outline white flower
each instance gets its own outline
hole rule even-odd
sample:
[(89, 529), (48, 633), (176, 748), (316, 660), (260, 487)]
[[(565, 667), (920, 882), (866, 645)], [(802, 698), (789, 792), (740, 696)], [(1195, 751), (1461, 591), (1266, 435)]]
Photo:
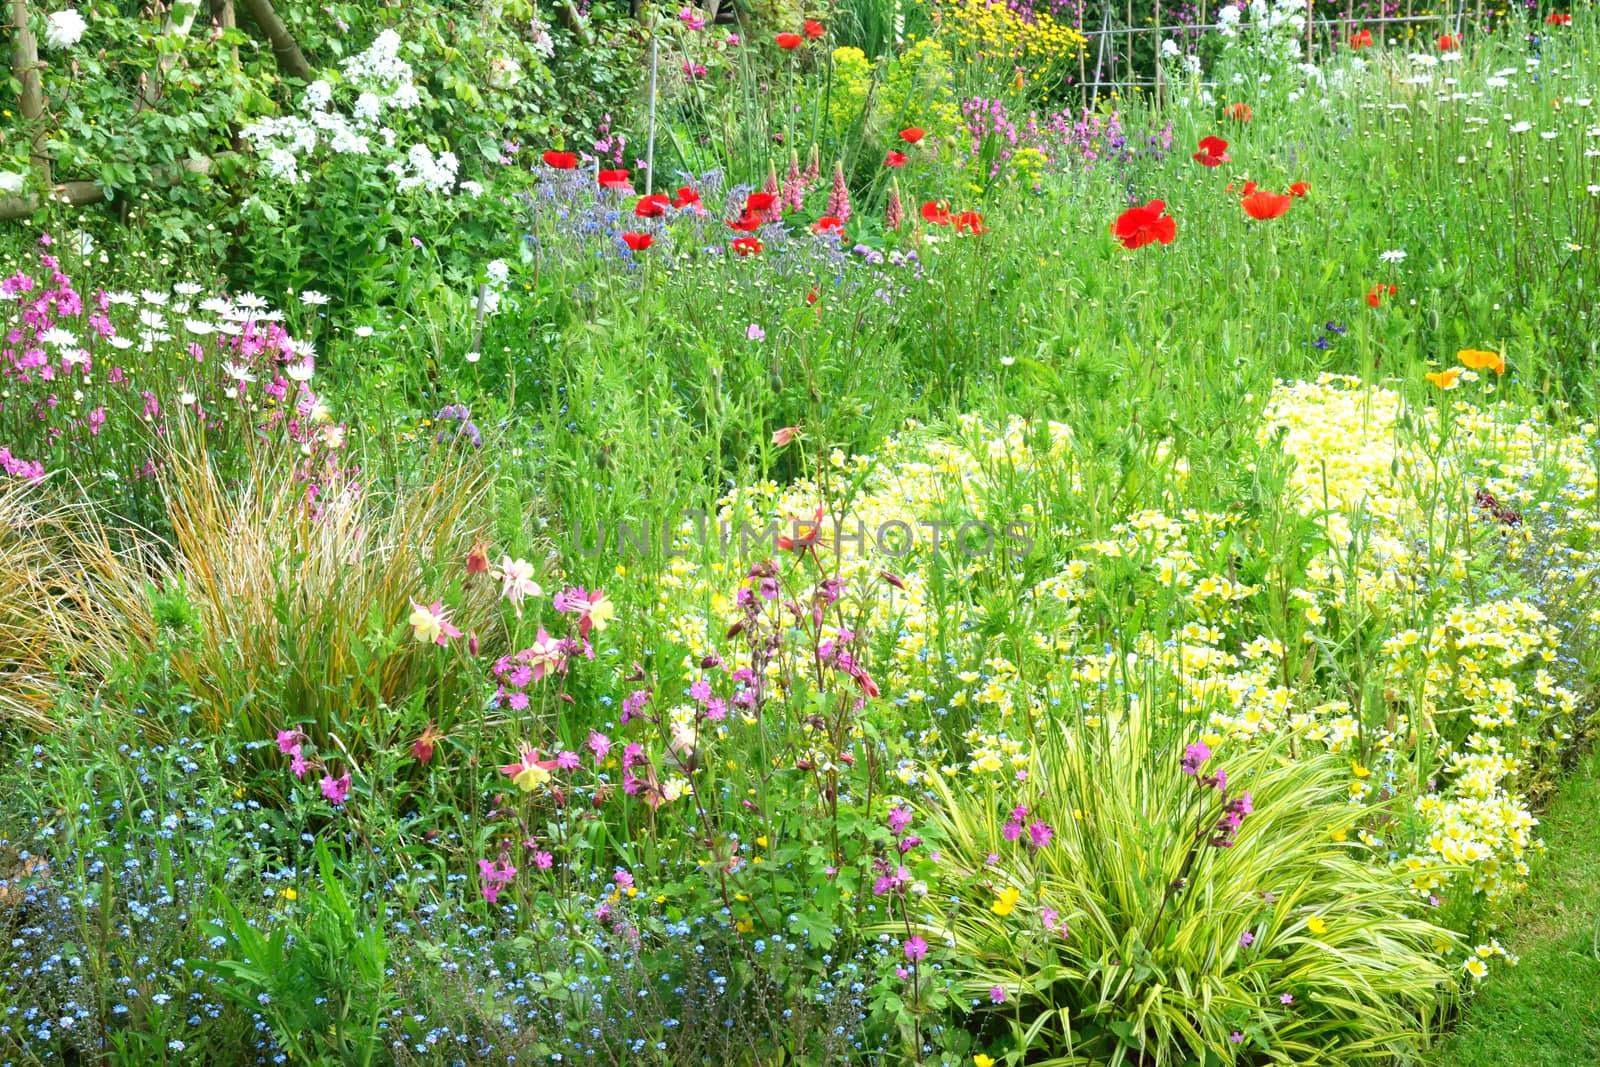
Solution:
[(481, 353), (477, 351), (470, 351), (465, 354), (465, 360), (470, 364), (476, 364), (481, 358)]
[(1379, 257), (1382, 262), (1394, 264), (1398, 264), (1404, 261), (1407, 255), (1405, 251), (1396, 249), (1382, 252)]
[(263, 298), (252, 292), (247, 292), (236, 297), (234, 303), (237, 308), (254, 311), (262, 310), (268, 307), (268, 302)]
[(151, 309), (142, 309), (139, 313), (139, 320), (142, 326), (150, 330), (157, 331), (165, 329), (167, 323), (165, 317), (160, 313)]
[(170, 294), (160, 291), (143, 289), (140, 294), (141, 298), (148, 304), (159, 306), (166, 304), (170, 298)]
[(1161, 49), (1162, 58), (1176, 58), (1180, 53), (1180, 49), (1175, 40), (1170, 39), (1162, 40)]
[(327, 305), (331, 299), (328, 295), (315, 290), (304, 290), (299, 294), (299, 298), (302, 304), (309, 306), (320, 306)]
[(192, 297), (198, 295), (202, 290), (202, 286), (189, 282), (180, 282), (173, 285), (174, 292), (181, 296), (188, 297)]
[(307, 110), (321, 110), (326, 108), (332, 100), (332, 88), (326, 80), (318, 79), (309, 84), (306, 88), (303, 98), (303, 107)]
[(229, 361), (224, 363), (222, 368), (227, 375), (235, 380), (242, 387), (245, 383), (257, 381), (247, 366)]
[(1522, 121), (1514, 124), (1509, 128), (1509, 132), (1513, 134), (1519, 134), (1527, 132), (1532, 128), (1530, 122)]
[(0, 194), (11, 195), (19, 193), (24, 189), (26, 182), (26, 175), (13, 171), (0, 171)]
[(315, 368), (313, 359), (307, 358), (300, 362), (287, 366), (285, 372), (290, 380), (299, 383), (308, 382), (314, 375)]
[(76, 335), (67, 330), (58, 327), (47, 330), (39, 338), (40, 343), (53, 347), (75, 347), (79, 344)]
[(502, 259), (493, 259), (486, 265), (485, 272), (491, 285), (498, 287), (504, 287), (509, 279), (509, 265)]
[(57, 50), (69, 48), (78, 43), (87, 28), (87, 23), (75, 9), (69, 8), (64, 10), (51, 13), (47, 18), (44, 38), (46, 47)]
[(196, 402), (196, 397), (194, 393), (189, 391), (184, 391), (179, 398), (180, 405), (186, 407), (191, 406)]
[(374, 330), (371, 326), (363, 325), (354, 328), (353, 333), (360, 338), (368, 338), (374, 335)]

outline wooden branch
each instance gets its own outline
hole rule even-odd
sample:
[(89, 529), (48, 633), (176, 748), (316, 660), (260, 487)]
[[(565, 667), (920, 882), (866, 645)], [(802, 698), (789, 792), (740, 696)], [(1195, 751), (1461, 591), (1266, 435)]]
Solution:
[(595, 41), (593, 31), (578, 12), (575, 4), (569, 1), (555, 3), (555, 11), (561, 24), (578, 38), (583, 45), (593, 45)]
[(278, 64), (284, 73), (303, 80), (311, 80), (312, 70), (287, 26), (274, 10), (271, 0), (242, 0), (244, 8), (269, 40)]
[(37, 170), (47, 185), (51, 179), (51, 162), (46, 150), (47, 133), (44, 121), (42, 82), (37, 40), (30, 27), (27, 0), (13, 0), (11, 25), (14, 31), (14, 42), (12, 54), (12, 69), (21, 86), (19, 105), (20, 114), (24, 122), (34, 124), (30, 155), (33, 168)]
[[(0, 220), (13, 220), (27, 218), (39, 210), (47, 203), (58, 203), (70, 206), (87, 206), (112, 200), (105, 188), (94, 181), (68, 181), (55, 185), (43, 199), (36, 194), (28, 194), (0, 197)], [(185, 173), (208, 174), (216, 161), (234, 156), (233, 152), (223, 152), (214, 157), (187, 160), (170, 169), (163, 177), (175, 179)]]

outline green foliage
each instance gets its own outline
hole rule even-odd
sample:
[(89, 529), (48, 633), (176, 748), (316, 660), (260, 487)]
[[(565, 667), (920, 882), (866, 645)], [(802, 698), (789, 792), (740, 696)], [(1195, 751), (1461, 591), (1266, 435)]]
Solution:
[(215, 904), (225, 919), (222, 928), (231, 939), (231, 955), (216, 964), (228, 977), (221, 994), (247, 1011), (260, 1011), (281, 1046), (301, 1061), (368, 1066), (386, 1058), (385, 1022), (398, 998), (387, 975), (388, 949), (381, 925), (367, 925), (348, 895), (327, 844), (319, 840), (313, 853), (321, 885), (297, 894), (285, 917), (265, 932), (224, 895)]
[[(1064, 722), (1046, 728), (1025, 785), (974, 797), (937, 778), (931, 820), (937, 828), (944, 872), (928, 903), (940, 914), (927, 936), (953, 939), (958, 1003), (990, 1002), (993, 988), (1003, 991), (1003, 1002), (978, 1011), (973, 1024), (1019, 1061), (1059, 1064), (1390, 1063), (1423, 1048), (1449, 1003), (1453, 981), (1439, 958), (1457, 936), (1422, 917), (1415, 897), (1331, 835), (1357, 818), (1342, 793), (1338, 760), (1291, 754), (1285, 745), (1217, 753), (1200, 775), (1226, 771), (1226, 792), (1182, 772), (1171, 717), (1139, 700), (1123, 710), (1093, 707), (1104, 725)], [(1228, 801), (1248, 800), (1236, 840), (1220, 826)], [(1047, 844), (1030, 835), (1035, 824), (1054, 830)], [(1026, 813), (1005, 815), (1017, 803)]]

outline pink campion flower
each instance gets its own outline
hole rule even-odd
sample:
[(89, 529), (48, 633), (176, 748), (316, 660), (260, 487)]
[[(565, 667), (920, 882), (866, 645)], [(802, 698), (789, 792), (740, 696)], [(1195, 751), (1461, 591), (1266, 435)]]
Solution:
[(300, 749), (301, 743), (307, 738), (299, 729), (279, 730), (276, 736), (277, 743), (281, 753), (286, 754), (296, 754)]
[(678, 13), (678, 19), (689, 29), (695, 31), (702, 30), (707, 22), (704, 17), (697, 9), (690, 7), (682, 7)]
[(535, 853), (533, 859), (536, 867), (541, 870), (549, 870), (553, 864), (553, 857), (551, 853), (547, 851), (540, 850)]
[(1000, 1004), (1005, 1003), (1007, 996), (1005, 990), (1000, 986), (996, 985), (988, 992), (992, 1004)]
[(593, 753), (597, 763), (603, 762), (611, 748), (611, 740), (605, 735), (591, 730), (587, 741), (587, 745)]
[(351, 775), (347, 772), (337, 779), (325, 774), (320, 781), (321, 794), (334, 806), (342, 806), (348, 798), (351, 786)]
[(1028, 826), (1031, 844), (1035, 850), (1043, 848), (1050, 844), (1054, 834), (1054, 829), (1042, 820), (1036, 820)]
[(483, 884), (481, 890), (485, 900), (490, 903), (497, 903), (499, 894), (514, 880), (517, 870), (509, 861), (508, 857), (502, 855), (496, 862), (481, 858), (478, 862)]
[(1201, 765), (1211, 758), (1212, 752), (1209, 746), (1202, 742), (1196, 742), (1186, 747), (1181, 763), (1182, 772), (1187, 775), (1196, 776)]
[(310, 769), (310, 763), (305, 759), (298, 746), (296, 746), (290, 766), (291, 773), (298, 779), (303, 779)]
[(1240, 935), (1239, 942), (1240, 947), (1247, 948), (1255, 942), (1256, 938), (1252, 931), (1246, 930)]
[(581, 758), (576, 752), (568, 751), (562, 751), (557, 754), (556, 760), (556, 764), (559, 769), (566, 771), (577, 769), (581, 764)]
[(907, 959), (914, 963), (918, 962), (926, 956), (928, 948), (927, 942), (919, 936), (913, 936), (904, 943), (904, 953)]
[(894, 807), (888, 815), (888, 825), (892, 833), (896, 835), (902, 834), (912, 821), (913, 817), (912, 811), (904, 807)]

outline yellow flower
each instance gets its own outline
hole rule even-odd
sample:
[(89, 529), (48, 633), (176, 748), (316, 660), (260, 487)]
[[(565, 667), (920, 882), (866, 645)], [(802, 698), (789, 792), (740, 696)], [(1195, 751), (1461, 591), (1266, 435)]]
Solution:
[(1478, 958), (1470, 958), (1466, 961), (1465, 968), (1472, 977), (1479, 979), (1485, 977), (1488, 972), (1487, 966)]
[(742, 934), (753, 932), (753, 921), (748, 918), (741, 918), (735, 921), (736, 931)]
[(1505, 362), (1503, 357), (1497, 352), (1467, 349), (1458, 351), (1457, 358), (1465, 367), (1475, 370), (1491, 369), (1497, 374), (1503, 374), (1505, 370)]
[(1013, 912), (1020, 897), (1020, 891), (1014, 887), (1007, 887), (999, 892), (991, 906), (992, 912), (999, 916), (1004, 917), (1009, 915)]
[(993, 1067), (996, 1062), (994, 1058), (982, 1053), (974, 1054), (974, 1063), (975, 1067)]
[(1315, 935), (1321, 935), (1325, 933), (1327, 929), (1327, 924), (1325, 920), (1317, 916), (1312, 916), (1307, 921), (1307, 928), (1309, 932)]
[(296, 890), (291, 887), (282, 891), (282, 895), (286, 900), (291, 901), (296, 900), (298, 895)]
[(1357, 761), (1351, 761), (1351, 768), (1353, 775), (1357, 778), (1365, 778), (1369, 776), (1371, 772)]
[(1428, 381), (1441, 390), (1451, 390), (1457, 387), (1459, 377), (1462, 369), (1458, 367), (1454, 367), (1438, 372), (1430, 372), (1425, 375)]
[(1343, 828), (1337, 828), (1330, 832), (1330, 839), (1335, 842), (1343, 842), (1347, 840), (1347, 831)]
[(530, 761), (511, 779), (523, 792), (530, 792), (538, 786), (548, 782), (552, 776), (547, 770), (534, 762)]
[(764, 835), (760, 835), (755, 839), (758, 846), (764, 848), (768, 847), (768, 838)]

